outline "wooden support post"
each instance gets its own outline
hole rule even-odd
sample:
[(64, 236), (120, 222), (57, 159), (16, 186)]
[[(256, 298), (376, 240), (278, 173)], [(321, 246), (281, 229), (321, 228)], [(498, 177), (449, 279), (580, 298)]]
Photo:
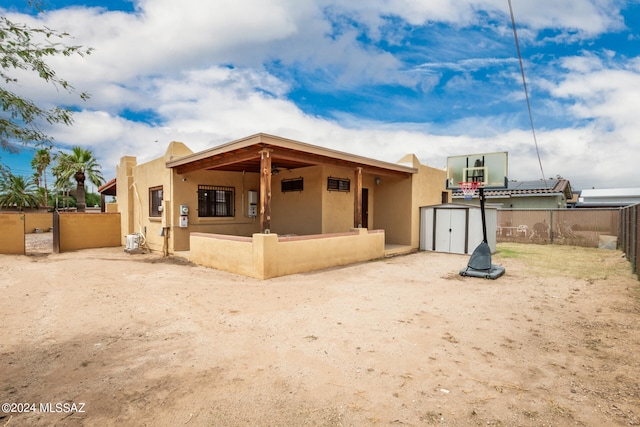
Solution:
[(354, 187), (354, 228), (361, 228), (362, 226), (362, 168), (358, 167), (355, 171)]
[(261, 233), (270, 233), (271, 207), (271, 157), (270, 155), (272, 150), (265, 149), (260, 151), (261, 158), (260, 187), (260, 215)]
[(53, 221), (52, 225), (53, 231), (53, 253), (60, 254), (60, 219), (58, 210), (57, 209), (53, 211)]

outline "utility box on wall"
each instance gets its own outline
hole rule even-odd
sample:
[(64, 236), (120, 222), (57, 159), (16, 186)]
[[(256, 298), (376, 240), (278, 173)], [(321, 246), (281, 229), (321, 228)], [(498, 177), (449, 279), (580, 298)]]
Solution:
[(257, 206), (258, 204), (258, 192), (253, 190), (249, 190), (251, 191), (248, 191), (248, 216), (251, 217), (256, 217), (257, 215), (258, 210)]
[[(462, 254), (471, 254), (483, 239), (481, 208), (467, 205), (444, 204), (433, 206), (420, 207), (420, 250)], [(488, 243), (492, 253), (496, 252), (497, 209), (493, 208), (485, 208), (486, 229)]]
[(188, 227), (188, 217), (189, 209), (187, 205), (180, 205), (180, 215), (179, 226), (182, 228)]

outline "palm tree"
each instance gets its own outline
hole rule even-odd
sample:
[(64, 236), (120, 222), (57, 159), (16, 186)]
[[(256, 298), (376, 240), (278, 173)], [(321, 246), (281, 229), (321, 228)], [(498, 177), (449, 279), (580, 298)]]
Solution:
[(43, 183), (44, 187), (44, 196), (45, 204), (49, 205), (48, 204), (48, 193), (46, 176), (47, 174), (46, 172), (48, 167), (51, 162), (51, 157), (49, 149), (41, 149), (35, 152), (34, 157), (31, 162), (31, 166), (35, 169), (37, 174), (39, 177), (37, 184)]
[(86, 207), (85, 180), (88, 179), (92, 183), (97, 186), (101, 185), (104, 181), (97, 161), (90, 150), (77, 146), (73, 146), (71, 154), (66, 154), (62, 153), (57, 156), (58, 164), (58, 178), (63, 182), (68, 181), (72, 176), (76, 181), (77, 185), (76, 192), (76, 206), (78, 212), (84, 212)]
[(62, 194), (62, 202), (63, 206), (68, 207), (68, 202), (65, 206), (66, 195), (69, 187), (70, 177), (67, 171), (70, 169), (68, 159), (68, 155), (64, 153), (56, 153), (54, 156), (54, 160), (56, 161), (56, 165), (52, 167), (52, 172), (55, 178), (54, 183), (55, 193), (56, 191), (55, 200), (55, 210), (59, 208), (58, 198), (61, 192)]
[(0, 169), (0, 207), (16, 207), (18, 211), (22, 211), (24, 207), (29, 207), (38, 208), (42, 202), (42, 196), (39, 192), (34, 180), (30, 177), (25, 178), (21, 176), (13, 175), (9, 169)]
[(64, 159), (60, 156), (64, 156), (64, 154), (60, 154), (55, 156), (55, 158), (58, 163), (56, 166), (52, 167), (52, 171), (55, 178), (54, 184), (55, 194), (55, 200), (54, 204), (57, 211), (59, 207), (59, 197), (62, 193), (62, 203), (67, 209), (69, 206), (69, 199), (68, 195), (70, 186), (70, 179), (67, 175), (63, 177), (64, 163)]

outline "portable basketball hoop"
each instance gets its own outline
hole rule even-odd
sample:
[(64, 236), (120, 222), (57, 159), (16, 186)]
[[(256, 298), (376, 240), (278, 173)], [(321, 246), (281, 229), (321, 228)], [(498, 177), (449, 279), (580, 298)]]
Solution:
[(478, 198), (481, 214), (483, 239), (473, 252), (467, 266), (459, 272), (461, 276), (467, 276), (492, 279), (496, 279), (505, 273), (505, 268), (491, 263), (491, 249), (488, 243), (487, 234), (487, 223), (485, 213), (485, 190), (508, 188), (507, 172), (508, 164), (508, 157), (507, 152), (496, 152), (447, 157), (447, 169), (446, 188), (456, 191), (459, 196), (459, 190), (463, 193), (465, 201), (471, 201), (476, 193)]
[(459, 186), (464, 195), (464, 199), (470, 201), (468, 200), (472, 200), (473, 196), (478, 188), (480, 183), (479, 181), (472, 181), (468, 182), (459, 182)]

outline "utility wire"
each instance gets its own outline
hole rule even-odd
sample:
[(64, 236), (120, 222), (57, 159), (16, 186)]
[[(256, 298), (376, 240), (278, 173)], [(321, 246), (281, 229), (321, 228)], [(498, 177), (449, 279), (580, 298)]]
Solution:
[(515, 20), (511, 0), (508, 1), (512, 25), (515, 42), (521, 73), (524, 90), (533, 137), (538, 160), (545, 188), (548, 189), (538, 146), (530, 102), (528, 92), (523, 64), (517, 33)]

